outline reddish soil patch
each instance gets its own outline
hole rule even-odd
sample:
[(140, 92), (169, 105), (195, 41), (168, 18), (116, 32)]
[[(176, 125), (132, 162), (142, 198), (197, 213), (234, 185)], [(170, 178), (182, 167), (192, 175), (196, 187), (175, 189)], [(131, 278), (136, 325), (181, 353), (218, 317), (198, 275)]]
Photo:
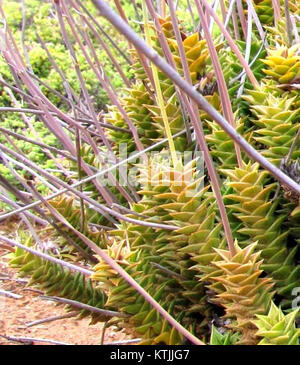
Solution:
[[(8, 291), (23, 297), (19, 299), (15, 299), (4, 297), (0, 295), (0, 335), (19, 337), (29, 337), (54, 340), (75, 345), (99, 345), (102, 332), (103, 324), (89, 325), (89, 319), (87, 318), (78, 320), (74, 317), (41, 324), (31, 327), (27, 327), (25, 323), (52, 316), (59, 316), (67, 313), (62, 306), (58, 306), (53, 302), (40, 299), (38, 293), (26, 290), (26, 283), (19, 281), (17, 276), (14, 270), (8, 266), (8, 259), (4, 257), (9, 251), (0, 246), (0, 289)], [(117, 341), (121, 341), (128, 338), (124, 331), (114, 331), (114, 327), (110, 327), (105, 333), (104, 344)], [(0, 345), (14, 345), (20, 343), (8, 340), (0, 336)], [(46, 344), (48, 343), (33, 342), (34, 345)]]

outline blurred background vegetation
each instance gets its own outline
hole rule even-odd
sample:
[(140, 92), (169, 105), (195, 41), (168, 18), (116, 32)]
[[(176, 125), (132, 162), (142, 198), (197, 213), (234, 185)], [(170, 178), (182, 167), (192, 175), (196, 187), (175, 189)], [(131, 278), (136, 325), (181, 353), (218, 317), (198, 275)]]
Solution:
[[(56, 91), (67, 97), (61, 77), (51, 64), (46, 51), (39, 42), (38, 37), (42, 39), (56, 63), (65, 76), (72, 89), (80, 96), (81, 92), (79, 82), (69, 54), (62, 40), (58, 22), (54, 14), (51, 0), (26, 0), (24, 9), (21, 2), (8, 0), (3, 2), (3, 9), (6, 15), (7, 22), (20, 49), (26, 49), (31, 69), (37, 78)], [(28, 127), (19, 113), (4, 112), (0, 116), (1, 127), (23, 134), (26, 137), (34, 139), (38, 138), (47, 145), (59, 147), (58, 142), (36, 115), (30, 115), (33, 130)], [(108, 98), (78, 47), (74, 44), (80, 69), (84, 78), (88, 92), (91, 97), (97, 111), (106, 110)], [(18, 140), (12, 138), (18, 148), (25, 152), (31, 160), (46, 169), (55, 168), (54, 162), (50, 160), (40, 147), (24, 141)], [(115, 72), (104, 50), (96, 47), (97, 53), (114, 88), (118, 89), (123, 86), (123, 82), (119, 74)], [(125, 53), (128, 45), (112, 28), (105, 20), (101, 19), (101, 25), (110, 35)], [(40, 90), (57, 106), (63, 110), (67, 106), (58, 95), (53, 93), (48, 87), (42, 85)], [(5, 107), (16, 106), (10, 96), (7, 88), (0, 84), (0, 106)], [(9, 83), (13, 83), (13, 75), (0, 55), (0, 74), (3, 80)], [(132, 77), (127, 63), (114, 48), (109, 47), (128, 78)], [(6, 166), (0, 164), (0, 173), (12, 183), (16, 181)], [(87, 2), (86, 5), (88, 9), (95, 17), (99, 17), (91, 2)], [(134, 10), (127, 0), (125, 8), (129, 17)], [(5, 142), (6, 138), (0, 133), (0, 143)], [(26, 22), (24, 26), (23, 17), (24, 10)], [(26, 109), (27, 105), (19, 105)], [(46, 189), (39, 185), (38, 189)], [(18, 172), (25, 174), (25, 171)], [(91, 37), (92, 41), (96, 40)]]

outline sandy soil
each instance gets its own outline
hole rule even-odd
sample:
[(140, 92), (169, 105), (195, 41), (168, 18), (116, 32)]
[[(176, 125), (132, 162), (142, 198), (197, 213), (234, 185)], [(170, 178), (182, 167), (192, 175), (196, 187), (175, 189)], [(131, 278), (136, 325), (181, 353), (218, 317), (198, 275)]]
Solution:
[[(26, 289), (26, 278), (19, 280), (14, 270), (8, 266), (7, 258), (4, 257), (9, 251), (0, 246), (0, 289), (8, 291), (21, 296), (21, 298), (16, 299), (0, 296), (0, 345), (14, 345), (19, 343), (5, 339), (1, 335), (20, 337), (32, 337), (42, 339), (49, 339), (71, 344), (76, 345), (95, 345), (100, 344), (103, 324), (89, 325), (89, 318), (77, 320), (76, 317), (68, 318), (42, 324), (27, 328), (26, 323), (52, 316), (59, 316), (67, 313), (62, 306), (58, 306), (53, 302), (40, 299), (38, 293)], [(117, 341), (121, 341), (129, 337), (122, 331), (116, 331), (111, 327), (105, 331), (104, 343), (109, 343)], [(48, 344), (34, 341), (33, 345)]]

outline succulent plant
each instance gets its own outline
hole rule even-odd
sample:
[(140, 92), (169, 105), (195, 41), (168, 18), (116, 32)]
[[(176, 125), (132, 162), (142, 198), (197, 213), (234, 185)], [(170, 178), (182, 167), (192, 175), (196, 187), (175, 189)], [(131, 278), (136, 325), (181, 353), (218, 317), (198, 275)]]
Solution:
[(232, 209), (233, 213), (243, 224), (238, 232), (242, 234), (247, 238), (244, 243), (240, 241), (240, 245), (249, 244), (249, 237), (253, 242), (257, 241), (257, 248), (261, 251), (261, 255), (264, 260), (262, 267), (276, 282), (277, 289), (279, 294), (287, 298), (291, 298), (291, 292), (292, 288), (299, 286), (299, 266), (295, 262), (295, 255), (297, 251), (297, 246), (288, 251), (287, 242), (288, 230), (282, 232), (281, 223), (285, 218), (285, 215), (275, 215), (276, 207), (278, 203), (270, 199), (271, 193), (275, 191), (275, 183), (268, 184), (268, 175), (265, 171), (258, 171), (259, 165), (250, 163), (242, 168), (236, 168), (233, 170), (223, 170), (223, 173), (229, 176), (230, 180), (227, 184), (234, 189), (235, 192), (227, 195), (227, 198), (233, 202), (227, 206)]
[[(135, 29), (141, 29), (146, 40), (162, 58), (142, 46), (126, 27), (120, 27), (120, 20), (111, 21), (121, 29), (112, 43), (95, 16), (78, 0), (53, 3), (65, 46), (72, 57), (70, 61), (80, 82), (80, 90), (74, 90), (51, 57), (47, 57), (47, 74), (51, 65), (63, 80), (64, 94), (54, 96), (66, 104), (60, 111), (39, 88), (39, 82), (51, 93), (42, 79), (34, 84), (26, 67), (17, 57), (18, 42), (10, 45), (10, 33), (2, 46), (2, 57), (13, 72), (11, 93), (21, 94), (12, 101), (20, 101), (39, 118), (59, 142), (59, 148), (52, 147), (54, 169), (43, 169), (33, 163), (19, 148), (11, 138), (22, 139), (18, 132), (1, 129), (7, 141), (0, 141), (0, 163), (15, 176), (23, 190), (18, 191), (0, 172), (0, 183), (16, 200), (0, 195), (16, 211), (9, 211), (5, 216), (21, 213), (30, 231), (25, 247), (3, 236), (0, 239), (18, 247), (11, 255), (11, 264), (20, 274), (29, 276), (29, 285), (35, 286), (47, 294), (89, 305), (89, 310), (75, 307), (80, 317), (91, 316), (91, 323), (102, 322), (125, 329), (127, 334), (141, 339), (141, 344), (181, 345), (189, 341), (214, 345), (259, 344), (299, 344), (299, 330), (296, 326), (297, 311), (287, 312), (293, 300), (293, 289), (300, 286), (299, 246), (300, 234), (299, 172), (300, 62), (297, 28), (300, 8), (296, 0), (290, 1), (291, 25), (283, 1), (276, 2), (280, 8), (275, 20), (272, 0), (254, 0), (253, 5), (263, 28), (253, 21), (251, 39), (247, 36), (243, 19), (237, 18), (235, 8), (228, 28), (230, 36), (210, 21), (211, 37), (204, 22), (211, 17), (206, 2), (200, 2), (207, 10), (204, 15), (199, 7), (200, 29), (177, 19), (171, 2), (161, 2), (161, 9), (152, 9), (152, 1), (142, 1), (142, 8), (134, 7), (140, 21), (128, 23)], [(114, 103), (102, 111), (94, 110), (95, 95), (90, 96), (78, 61), (81, 57)], [(113, 47), (107, 53), (112, 66), (118, 71), (126, 86), (113, 90), (104, 60), (98, 58), (98, 40), (102, 48)], [(35, 202), (40, 196), (33, 183), (38, 180), (51, 191), (47, 197)], [(239, 15), (250, 15), (247, 1), (238, 2)], [(129, 169), (127, 186), (122, 185), (121, 166)], [(108, 165), (117, 181), (112, 187), (108, 182)], [(28, 109), (21, 109), (23, 119), (32, 127)], [(116, 4), (124, 20), (126, 15), (119, 0)], [(99, 161), (99, 156), (106, 157), (113, 152), (112, 161)], [(168, 69), (171, 54), (177, 70)], [(94, 172), (88, 183), (81, 180)], [(19, 169), (26, 170), (25, 179), (19, 173)], [(229, 37), (238, 38), (234, 47)], [(224, 1), (226, 13), (231, 2)], [(120, 150), (126, 143), (126, 155)], [(192, 84), (182, 84), (182, 77)], [(106, 7), (101, 0), (96, 6)], [(48, 147), (38, 142), (39, 149)], [(199, 158), (198, 149), (204, 150)], [(104, 311), (95, 313), (92, 308)], [(237, 146), (242, 147), (240, 155)]]
[(255, 0), (254, 2), (254, 6), (258, 16), (261, 22), (266, 25), (271, 24), (273, 24), (274, 18), (274, 11), (272, 5), (272, 0)]
[(231, 332), (226, 332), (223, 334), (218, 331), (214, 325), (213, 324), (212, 329), (210, 341), (210, 345), (233, 345), (238, 341), (239, 333), (236, 333), (232, 334)]
[(214, 262), (215, 266), (222, 270), (223, 274), (217, 277), (211, 279), (223, 284), (223, 292), (219, 293), (214, 300), (219, 304), (225, 307), (226, 313), (226, 318), (232, 318), (233, 322), (228, 326), (240, 332), (242, 336), (239, 342), (241, 344), (257, 344), (255, 325), (254, 327), (252, 320), (259, 313), (263, 314), (267, 312), (271, 300), (274, 293), (272, 290), (273, 284), (271, 278), (264, 278), (260, 277), (263, 271), (260, 268), (262, 261), (259, 261), (260, 252), (254, 252), (257, 243), (251, 244), (242, 249), (236, 244), (236, 253), (232, 258), (229, 251), (216, 249), (216, 251), (222, 260)]
[[(107, 298), (105, 293), (95, 287), (90, 279), (86, 279), (84, 275), (80, 273), (71, 271), (58, 264), (45, 260), (35, 255), (20, 248), (17, 248), (10, 262), (11, 266), (18, 269), (19, 274), (23, 276), (30, 276), (29, 286), (35, 286), (41, 290), (47, 295), (61, 297), (89, 305), (97, 308), (104, 309)], [(93, 312), (86, 309), (81, 309), (68, 304), (66, 309), (78, 312), (78, 318), (91, 317), (91, 324), (108, 321), (111, 317), (106, 315)], [(26, 246), (32, 246), (31, 242), (27, 240)]]
[(257, 344), (262, 345), (300, 345), (300, 329), (295, 328), (295, 319), (300, 309), (297, 309), (293, 311), (286, 315), (271, 301), (271, 306), (267, 315), (256, 315), (257, 319), (253, 321), (253, 322), (258, 329), (256, 335), (264, 338)]
[(265, 60), (261, 60), (267, 65), (268, 65), (268, 69), (262, 70), (269, 76), (270, 76), (281, 84), (290, 82), (292, 80), (296, 77), (300, 75), (300, 56), (297, 54), (298, 46), (296, 45), (289, 48), (283, 46), (275, 49), (268, 49), (268, 55)]

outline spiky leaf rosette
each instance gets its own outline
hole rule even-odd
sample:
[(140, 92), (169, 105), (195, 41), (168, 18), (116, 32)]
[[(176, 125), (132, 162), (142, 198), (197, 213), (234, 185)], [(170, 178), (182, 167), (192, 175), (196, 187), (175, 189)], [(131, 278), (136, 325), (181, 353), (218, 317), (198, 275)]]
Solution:
[[(235, 167), (237, 163), (235, 150), (234, 149), (234, 143), (232, 139), (228, 135), (216, 122), (208, 122), (209, 126), (211, 129), (211, 133), (205, 136), (211, 150), (211, 155), (218, 159), (218, 163), (217, 167), (219, 166), (223, 169), (231, 169)], [(247, 140), (250, 141), (252, 132), (251, 129), (245, 132), (244, 120), (239, 119), (237, 122), (236, 130)], [(247, 159), (246, 155), (244, 159)]]
[[(203, 75), (205, 71), (207, 65), (209, 52), (206, 45), (206, 40), (199, 40), (199, 33), (195, 33), (188, 36), (183, 40), (183, 45), (186, 56), (187, 61), (190, 74), (193, 84), (197, 82), (199, 75)], [(182, 72), (182, 67), (177, 42), (173, 39), (169, 38), (168, 41), (178, 70)]]
[[(289, 43), (289, 42), (286, 23), (285, 17), (283, 17), (277, 21), (276, 24), (272, 25), (265, 26), (266, 34), (266, 39), (271, 47), (283, 46), (288, 47)], [(291, 2), (292, 1), (289, 1), (289, 6)]]
[[(249, 95), (244, 97), (250, 104), (250, 107), (255, 117), (250, 119), (253, 123), (260, 128), (254, 130), (253, 137), (255, 141), (259, 142), (259, 148), (261, 153), (273, 163), (278, 165), (283, 157), (287, 156), (300, 126), (298, 122), (299, 118), (299, 109), (294, 107), (295, 103), (297, 100), (297, 96), (292, 97), (287, 93), (279, 96), (270, 94), (266, 95), (264, 91), (262, 91), (260, 96), (261, 102), (258, 101), (259, 97), (259, 89), (254, 92), (249, 91)], [(292, 153), (292, 159), (296, 159), (300, 154), (300, 141)]]
[(272, 0), (254, 0), (254, 7), (257, 14), (261, 22), (266, 25), (273, 24), (274, 18), (274, 12), (272, 4)]
[[(95, 288), (90, 279), (85, 278), (84, 274), (78, 273), (74, 273), (58, 264), (45, 260), (20, 248), (16, 248), (15, 252), (11, 256), (10, 265), (18, 270), (18, 274), (21, 276), (30, 276), (30, 281), (27, 286), (35, 286), (47, 295), (55, 296), (73, 300), (96, 307), (96, 308), (105, 309), (106, 296), (104, 292)], [(104, 322), (110, 319), (110, 317), (86, 310), (79, 309), (73, 306), (67, 305), (67, 310), (77, 311), (80, 318), (90, 316), (92, 324), (99, 322)]]
[(278, 84), (275, 80), (271, 79), (268, 79), (264, 78), (265, 79), (262, 79), (259, 86), (258, 86), (254, 89), (248, 89), (246, 90), (247, 92), (243, 97), (250, 105), (254, 105), (259, 104), (263, 105), (268, 96), (271, 94), (276, 97), (280, 97), (282, 93), (278, 87), (277, 88)]
[(229, 331), (224, 332), (226, 333), (220, 333), (214, 325), (212, 325), (212, 328), (210, 341), (210, 345), (234, 345), (238, 340), (240, 336), (240, 334), (238, 333), (232, 333)]
[(260, 268), (262, 261), (258, 261), (260, 256), (260, 252), (254, 252), (257, 244), (255, 243), (248, 245), (242, 250), (235, 242), (236, 253), (232, 258), (229, 251), (216, 249), (216, 251), (222, 259), (222, 261), (213, 262), (215, 266), (222, 270), (222, 275), (211, 279), (223, 284), (223, 292), (218, 294), (214, 300), (221, 305), (225, 307), (226, 312), (225, 317), (231, 318), (235, 321), (229, 326), (241, 333), (242, 337), (239, 343), (244, 344), (257, 344), (256, 329), (252, 322), (256, 314), (265, 314), (269, 307), (271, 299), (274, 293), (271, 290), (274, 284), (270, 278), (261, 278), (262, 271)]
[[(165, 137), (165, 133), (161, 110), (157, 105), (155, 99), (155, 91), (152, 90), (152, 86), (137, 56), (133, 51), (133, 56), (137, 62), (133, 65), (136, 80), (136, 84), (130, 89), (125, 90), (126, 95), (121, 100), (121, 104), (137, 129), (141, 140), (145, 147)], [(182, 29), (183, 45), (192, 81), (195, 86), (201, 77), (205, 75), (206, 66), (209, 59), (209, 55), (205, 40), (200, 40), (198, 32), (187, 36)], [(184, 118), (186, 118), (184, 107), (180, 103), (173, 82), (162, 72), (158, 69), (158, 75), (165, 105), (169, 124), (172, 135), (186, 128)], [(160, 19), (161, 26), (165, 35), (178, 70), (182, 74), (183, 72), (177, 44), (174, 35), (170, 18)], [(105, 117), (107, 122), (119, 127), (127, 128), (126, 123), (118, 110), (113, 105)], [(134, 144), (131, 135), (115, 131), (109, 131), (108, 133), (117, 145), (121, 143), (128, 143), (130, 152), (134, 148)], [(185, 137), (178, 137), (174, 142), (177, 150), (182, 151), (192, 147), (187, 147), (186, 141)], [(157, 34), (152, 34), (153, 46), (159, 54), (163, 55), (161, 46), (158, 39)], [(215, 106), (220, 107), (220, 102), (217, 96), (208, 95), (207, 97)]]
[(296, 0), (292, 0), (289, 2), (289, 6), (291, 11), (294, 15), (300, 15), (300, 5), (298, 1)]
[[(237, 93), (241, 85), (241, 81), (243, 74), (243, 68), (235, 53), (230, 49), (224, 47), (218, 52), (219, 59), (232, 103), (233, 110), (238, 112), (238, 116), (243, 116), (246, 112), (247, 105), (241, 98), (237, 98)], [(257, 81), (260, 81), (265, 75), (262, 70), (264, 66), (263, 60), (266, 55), (265, 49), (261, 46), (261, 42), (253, 34), (249, 58), (249, 63), (251, 63), (251, 69)], [(237, 41), (236, 44), (243, 55), (246, 51), (246, 42), (242, 41)], [(252, 89), (253, 86), (247, 77), (244, 86), (247, 89)]]
[[(91, 146), (86, 144), (83, 144), (80, 149), (80, 155), (83, 161), (90, 166), (100, 169), (101, 165)], [(68, 183), (72, 183), (73, 181), (78, 179), (78, 161), (68, 160), (66, 164), (67, 168), (70, 173), (65, 179)], [(83, 184), (83, 191), (88, 192), (93, 199), (97, 199), (99, 196), (99, 192), (91, 180), (90, 182)], [(82, 169), (81, 174), (81, 179), (87, 176), (85, 172)]]
[[(150, 106), (154, 104), (153, 98), (142, 82), (137, 82), (132, 87), (124, 90), (125, 96), (120, 100), (123, 108), (137, 130), (141, 143), (146, 147), (152, 144), (161, 134), (156, 125), (152, 119), (152, 115), (146, 107), (146, 105)], [(123, 131), (109, 130), (107, 133), (110, 139), (116, 143), (116, 147), (118, 147), (122, 144), (126, 144), (128, 153), (134, 151), (136, 147), (133, 139), (131, 133), (124, 133)], [(116, 106), (110, 106), (108, 112), (105, 116), (106, 122), (121, 128), (128, 129), (128, 125), (119, 111)], [(115, 153), (119, 153), (118, 148)]]
[[(129, 152), (135, 151), (135, 145), (131, 133), (125, 133), (121, 131), (109, 130), (107, 134), (111, 140), (115, 142), (114, 148), (117, 153), (120, 148), (119, 145), (126, 145)], [(109, 123), (118, 128), (128, 129), (128, 126), (126, 122), (116, 106), (112, 105), (108, 107), (108, 112), (104, 116), (105, 123)], [(124, 102), (122, 106), (126, 112)]]
[[(176, 345), (181, 344), (183, 339), (181, 335), (173, 328), (169, 324), (141, 295), (103, 261), (99, 258), (99, 263), (94, 267), (95, 273), (92, 278), (108, 293), (108, 299), (106, 305), (115, 306), (123, 312), (128, 314), (128, 318), (117, 324), (121, 327), (128, 328), (143, 339), (142, 344), (153, 344), (164, 343), (168, 345)], [(192, 330), (198, 326), (195, 325), (195, 317), (186, 312), (186, 305), (187, 301), (182, 297), (180, 290), (175, 280), (162, 274), (159, 270), (154, 268), (148, 261), (144, 259), (141, 250), (131, 252), (123, 240), (114, 240), (110, 248), (106, 252), (119, 263), (127, 272), (171, 314), (179, 321), (188, 328)]]
[[(88, 165), (93, 167), (98, 170), (110, 167), (113, 161), (115, 163), (115, 158), (111, 153), (107, 151), (105, 147), (100, 147), (99, 152), (99, 156), (96, 156), (91, 146), (84, 143), (81, 146), (80, 151), (80, 155), (83, 161)], [(106, 192), (116, 202), (125, 206), (127, 202), (125, 198), (121, 193), (117, 186), (117, 182), (122, 181), (122, 177), (117, 169), (111, 173), (111, 179), (106, 175), (99, 178), (98, 182)], [(67, 167), (70, 174), (65, 179), (70, 185), (75, 181), (86, 178), (87, 176), (83, 169), (80, 172), (80, 176), (79, 178), (78, 166), (78, 162), (71, 160), (67, 162)], [(110, 226), (111, 222), (105, 216), (95, 212), (85, 207), (85, 214), (89, 223), (93, 223)], [(93, 181), (89, 181), (81, 185), (82, 191), (88, 194), (93, 199), (104, 204), (104, 201)], [(78, 211), (76, 206), (73, 201), (73, 206), (72, 208)], [(125, 152), (121, 150), (119, 156), (123, 159), (122, 153)], [(63, 207), (63, 203), (56, 206), (61, 208)], [(62, 210), (62, 213), (66, 219), (67, 218)], [(72, 209), (67, 211), (70, 213)], [(59, 202), (59, 199), (54, 201)], [(80, 215), (79, 213), (78, 218), (79, 220)]]
[[(243, 223), (243, 227), (237, 231), (254, 241), (258, 242), (257, 249), (261, 250), (261, 254), (264, 261), (262, 268), (275, 280), (278, 293), (286, 298), (291, 298), (291, 289), (300, 285), (300, 265), (297, 266), (294, 261), (297, 250), (296, 246), (290, 250), (287, 249), (287, 243), (288, 229), (282, 230), (282, 223), (285, 219), (285, 215), (276, 215), (275, 213), (277, 202), (270, 199), (271, 192), (274, 192), (276, 184), (268, 184), (268, 177), (269, 173), (266, 171), (259, 171), (259, 165), (250, 163), (241, 168), (236, 168), (233, 170), (222, 170), (224, 174), (228, 176), (230, 180), (226, 184), (234, 189), (234, 193), (228, 194), (227, 199), (231, 200), (233, 204), (228, 204), (228, 208), (231, 208), (237, 218)], [(245, 244), (249, 243), (248, 239)]]
[(142, 249), (145, 259), (160, 265), (174, 273), (173, 277), (181, 288), (182, 294), (190, 303), (186, 305), (186, 312), (199, 312), (206, 317), (210, 316), (210, 307), (205, 301), (204, 285), (196, 279), (197, 272), (203, 276), (215, 271), (214, 267), (208, 264), (216, 255), (211, 247), (225, 247), (225, 242), (220, 234), (221, 224), (216, 224), (213, 199), (209, 193), (206, 197), (207, 188), (201, 188), (202, 176), (198, 180), (193, 178), (194, 167), (194, 161), (184, 167), (175, 169), (168, 167), (166, 163), (159, 164), (155, 173), (151, 174), (151, 182), (146, 171), (141, 175), (145, 178), (142, 184), (143, 188), (140, 192), (143, 196), (142, 200), (133, 206), (134, 210), (150, 221), (158, 221), (176, 225), (181, 228), (172, 232), (133, 225), (127, 225), (126, 231), (118, 230), (116, 234), (121, 235), (123, 239), (127, 237), (133, 249)]
[[(284, 1), (282, 0), (279, 1), (278, 4), (280, 7), (281, 19), (277, 20), (277, 24), (274, 25), (274, 11), (273, 7), (272, 0), (254, 0), (254, 7), (256, 12), (259, 17), (260, 20), (267, 30), (268, 29), (272, 27), (275, 28), (277, 27), (279, 22), (284, 22), (283, 18), (284, 14)], [(288, 6), (291, 13), (292, 14), (299, 15), (300, 13), (300, 8), (298, 0), (289, 0), (288, 2)], [(283, 35), (285, 32), (284, 30)]]
[[(75, 201), (73, 197), (62, 196), (49, 201), (49, 204), (61, 215), (76, 229), (82, 233), (98, 246), (104, 249), (105, 245), (105, 241), (103, 239), (103, 232), (100, 230), (93, 230), (91, 223), (99, 224), (103, 224), (103, 218), (101, 214), (90, 209), (85, 209), (86, 218), (84, 226), (81, 225), (81, 210), (79, 204)], [(91, 253), (91, 249), (87, 247), (77, 235), (60, 222), (56, 223), (60, 230), (66, 233), (75, 243), (86, 251)], [(56, 237), (59, 245), (64, 249), (69, 248), (69, 252), (75, 252), (74, 247), (53, 227), (49, 225), (48, 230), (51, 233), (52, 237)], [(48, 216), (52, 216), (51, 212), (48, 212)]]
[[(196, 322), (198, 331), (206, 326), (212, 317), (212, 309), (210, 304), (206, 302), (207, 297), (205, 292), (204, 283), (210, 275), (218, 275), (219, 271), (211, 263), (217, 256), (213, 247), (226, 248), (226, 243), (221, 232), (221, 224), (217, 222), (213, 195), (208, 192), (209, 187), (203, 187), (201, 182), (204, 178), (195, 176), (195, 160), (176, 169), (169, 167), (165, 161), (156, 164), (156, 172), (148, 174), (148, 170), (145, 166), (141, 173), (142, 198), (139, 203), (132, 206), (136, 213), (142, 214), (142, 220), (157, 221), (179, 226), (178, 230), (170, 231), (131, 224), (114, 231), (110, 231), (110, 235), (114, 235), (129, 243), (132, 250), (138, 250), (140, 259), (158, 269), (161, 275), (171, 277), (174, 281), (172, 290), (177, 293), (177, 297), (184, 299), (185, 314), (190, 315), (200, 315), (200, 319)], [(132, 215), (136, 220), (139, 216)], [(197, 280), (198, 275), (203, 281)], [(102, 273), (105, 277), (105, 269)]]
[[(218, 111), (221, 111), (221, 104), (220, 99), (216, 90), (216, 83), (213, 79), (214, 73), (209, 66), (210, 62), (209, 53), (205, 39), (199, 39), (199, 34), (195, 33), (190, 35), (186, 35), (182, 32), (183, 45), (192, 83), (202, 93), (209, 103), (213, 105)], [(175, 93), (175, 87), (171, 80), (168, 78), (160, 71), (159, 73), (160, 81), (166, 99)], [(176, 64), (178, 72), (184, 75), (177, 43), (175, 39), (169, 38), (168, 41), (170, 49)], [(200, 115), (201, 119), (206, 119), (211, 120), (210, 116), (206, 113), (200, 110)], [(180, 119), (182, 128), (184, 127), (183, 118), (181, 115)], [(219, 49), (220, 45), (215, 47)], [(159, 53), (159, 48), (157, 50)], [(176, 95), (176, 100), (178, 100)]]
[(268, 50), (268, 55), (265, 60), (261, 60), (267, 65), (268, 65), (268, 69), (264, 69), (263, 71), (281, 84), (287, 83), (294, 79), (295, 77), (300, 76), (300, 57), (297, 53), (299, 45), (295, 45), (289, 48), (284, 46)]
[(295, 321), (296, 317), (299, 312), (299, 308), (293, 311), (286, 315), (272, 302), (271, 303), (270, 309), (267, 315), (256, 315), (257, 319), (253, 321), (253, 322), (258, 329), (256, 335), (264, 338), (257, 344), (262, 345), (300, 345), (300, 329), (295, 327)]
[(204, 179), (202, 175), (198, 176), (196, 161), (192, 160), (184, 165), (178, 166), (175, 169), (163, 163), (159, 164), (159, 167), (149, 182), (146, 170), (145, 175), (144, 187), (142, 191), (143, 197), (140, 203), (144, 205), (143, 213), (150, 218), (159, 217), (160, 220), (181, 227), (171, 232), (165, 232), (164, 239), (159, 240), (161, 246), (156, 248), (160, 258), (165, 258), (164, 263), (173, 270), (180, 273), (184, 277), (193, 277), (194, 273), (190, 270), (196, 270), (203, 279), (215, 272), (215, 267), (210, 264), (216, 257), (215, 248), (224, 248), (226, 244), (221, 231), (222, 225), (217, 222), (215, 204), (215, 200), (211, 192), (208, 191), (210, 187), (204, 185)]

